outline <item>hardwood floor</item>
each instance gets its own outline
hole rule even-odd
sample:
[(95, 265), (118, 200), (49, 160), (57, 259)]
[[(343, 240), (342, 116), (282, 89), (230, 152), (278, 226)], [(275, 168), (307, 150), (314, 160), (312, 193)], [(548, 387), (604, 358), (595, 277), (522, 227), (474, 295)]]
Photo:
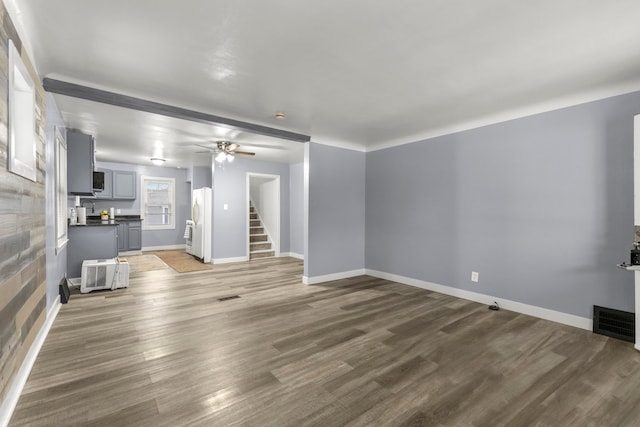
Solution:
[(504, 310), (494, 312), (479, 304), (366, 276), (314, 286), (301, 285), (302, 262), (289, 258), (273, 258), (215, 267), (209, 271), (180, 274), (169, 269), (137, 273), (131, 277), (130, 288), (73, 296), (60, 312), (36, 362), (13, 417), (10, 426), (231, 426), (344, 426), (637, 426), (640, 422), (640, 354), (628, 343)]

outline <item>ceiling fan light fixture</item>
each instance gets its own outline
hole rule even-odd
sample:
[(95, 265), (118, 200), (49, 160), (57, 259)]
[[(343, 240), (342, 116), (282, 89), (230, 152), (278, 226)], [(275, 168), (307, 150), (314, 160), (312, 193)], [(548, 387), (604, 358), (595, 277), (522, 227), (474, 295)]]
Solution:
[(150, 159), (153, 164), (159, 166), (163, 165), (166, 160), (162, 158), (161, 158), (154, 157)]
[(224, 162), (227, 157), (227, 155), (223, 150), (216, 155), (215, 160), (220, 163)]
[(226, 160), (230, 163), (233, 162), (233, 161), (235, 157), (231, 154), (227, 154), (226, 156)]

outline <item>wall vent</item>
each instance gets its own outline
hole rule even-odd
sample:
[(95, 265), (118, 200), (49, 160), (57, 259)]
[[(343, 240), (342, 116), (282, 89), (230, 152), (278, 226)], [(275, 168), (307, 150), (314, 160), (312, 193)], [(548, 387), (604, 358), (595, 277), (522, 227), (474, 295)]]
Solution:
[(594, 306), (593, 321), (593, 332), (615, 338), (631, 342), (635, 342), (635, 314), (630, 312), (626, 312), (609, 308)]

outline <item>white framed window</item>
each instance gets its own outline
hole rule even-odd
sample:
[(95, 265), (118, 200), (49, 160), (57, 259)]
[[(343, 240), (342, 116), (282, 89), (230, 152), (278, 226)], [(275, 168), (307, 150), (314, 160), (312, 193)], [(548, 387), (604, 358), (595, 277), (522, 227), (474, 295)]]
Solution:
[(141, 176), (141, 206), (142, 230), (175, 229), (175, 178)]
[(8, 86), (8, 152), (9, 158), (8, 167), (11, 172), (33, 181), (37, 181), (36, 155), (37, 157), (35, 127), (36, 122), (35, 115), (35, 85), (13, 42), (9, 39), (8, 46), (9, 53)]
[(65, 247), (68, 241), (67, 226), (67, 152), (66, 140), (57, 126), (54, 133), (55, 163), (55, 180), (56, 226), (56, 254)]

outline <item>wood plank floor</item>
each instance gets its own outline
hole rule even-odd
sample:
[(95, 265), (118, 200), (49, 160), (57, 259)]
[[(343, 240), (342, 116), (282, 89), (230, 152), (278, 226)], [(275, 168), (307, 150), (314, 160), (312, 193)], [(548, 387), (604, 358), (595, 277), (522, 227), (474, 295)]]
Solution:
[[(317, 426), (640, 426), (640, 355), (630, 344), (577, 329), (502, 310), (495, 313), (476, 303), (365, 276), (314, 286), (301, 285), (302, 262), (289, 258), (274, 258), (216, 267), (210, 271), (179, 274), (169, 269), (134, 274), (130, 288), (75, 296), (61, 310), (37, 360), (12, 419), (11, 426)], [(237, 294), (240, 298), (219, 300)]]

